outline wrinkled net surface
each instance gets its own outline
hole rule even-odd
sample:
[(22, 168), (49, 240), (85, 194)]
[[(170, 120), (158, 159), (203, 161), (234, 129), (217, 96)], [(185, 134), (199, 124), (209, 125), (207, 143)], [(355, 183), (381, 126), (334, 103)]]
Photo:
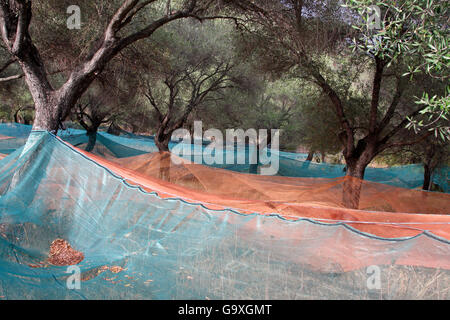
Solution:
[[(112, 135), (105, 132), (98, 132), (97, 141), (93, 152), (106, 158), (126, 158), (159, 151), (157, 150), (153, 137), (133, 134), (124, 132), (121, 136)], [(336, 178), (345, 176), (345, 165), (305, 162), (306, 154), (277, 151), (279, 159), (279, 169), (276, 175), (291, 177)], [(368, 167), (365, 172), (365, 180), (409, 189), (421, 188), (423, 184), (423, 165), (413, 165), (397, 166), (386, 168), (380, 168)], [(242, 150), (237, 148), (225, 149), (221, 152), (222, 164), (212, 163), (214, 164), (205, 163), (204, 159), (197, 160), (196, 155), (203, 154), (206, 147), (204, 145), (200, 147), (189, 145), (190, 151), (188, 155), (182, 155), (185, 159), (206, 165), (238, 172), (249, 173), (256, 173), (250, 164), (250, 151), (248, 147)], [(0, 159), (25, 144), (26, 139), (31, 131), (31, 126), (19, 124), (0, 123)], [(71, 144), (83, 148), (88, 144), (88, 138), (83, 130), (69, 128), (59, 131), (58, 135), (63, 139)], [(445, 193), (450, 193), (450, 167), (442, 167), (437, 169), (432, 178), (433, 182)], [(235, 160), (233, 164), (226, 164), (226, 158), (228, 153), (232, 153)], [(238, 155), (242, 155), (245, 163), (237, 164)], [(168, 146), (172, 150), (178, 143), (172, 140)]]
[[(0, 298), (11, 299), (26, 298), (37, 299), (118, 299), (266, 299), (419, 298), (450, 299), (450, 238), (449, 195), (411, 190), (367, 182), (363, 183), (359, 210), (346, 209), (339, 203), (345, 178), (321, 179), (270, 177), (238, 173), (187, 162), (174, 165), (166, 154), (139, 154), (126, 158), (119, 157), (102, 143), (97, 144), (97, 155), (85, 152), (46, 132), (33, 132), (25, 144), (0, 162)], [(66, 285), (67, 267), (51, 265), (48, 260), (49, 248), (55, 239), (64, 239), (84, 255), (84, 260), (78, 264), (81, 270), (81, 290), (69, 290)], [(381, 290), (368, 288), (367, 266), (379, 266), (381, 273)], [(69, 133), (65, 139), (74, 142), (78, 133)]]
[[(159, 151), (154, 142), (154, 137), (125, 133), (120, 136), (111, 135), (105, 132), (98, 132), (96, 145), (92, 152), (108, 159), (113, 158), (126, 158)], [(277, 176), (296, 177), (325, 178), (337, 178), (345, 176), (345, 166), (337, 164), (315, 163), (305, 160), (307, 154), (278, 151), (279, 167)], [(409, 189), (421, 188), (423, 184), (423, 165), (418, 164), (381, 168), (368, 167), (365, 172), (365, 180)], [(201, 158), (195, 156), (204, 153), (206, 146), (200, 146), (186, 145), (183, 150), (189, 149), (189, 153), (181, 156), (188, 160), (213, 167), (226, 169), (237, 172), (250, 173), (256, 173), (250, 164), (250, 158), (251, 148), (240, 149), (236, 147), (229, 149), (225, 148), (220, 155), (221, 163), (207, 163)], [(31, 131), (31, 125), (0, 123), (0, 159), (25, 144), (26, 139)], [(88, 144), (88, 138), (83, 130), (69, 128), (65, 130), (60, 130), (58, 134), (61, 138), (73, 145), (82, 148)], [(438, 185), (441, 190), (446, 193), (450, 193), (450, 167), (442, 167), (437, 169), (432, 178), (433, 182)], [(234, 164), (226, 164), (226, 158), (229, 153), (233, 154)], [(179, 144), (175, 141), (171, 141), (169, 146), (171, 150)], [(240, 155), (244, 160), (244, 164), (239, 164), (237, 160)]]

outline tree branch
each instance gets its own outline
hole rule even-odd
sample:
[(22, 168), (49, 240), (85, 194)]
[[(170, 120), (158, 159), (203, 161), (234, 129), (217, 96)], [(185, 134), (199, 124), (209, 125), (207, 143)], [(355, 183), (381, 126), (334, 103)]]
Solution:
[(380, 140), (379, 139), (379, 144), (382, 145), (386, 144), (396, 133), (402, 129), (404, 129), (408, 122), (409, 122), (408, 118), (411, 118), (418, 115), (420, 112), (421, 111), (427, 107), (425, 106), (421, 106), (423, 107), (418, 108), (396, 126)]
[(378, 57), (375, 57), (375, 72), (373, 80), (373, 84), (371, 104), (369, 116), (369, 132), (372, 134), (376, 132), (377, 126), (377, 118), (379, 102), (381, 86), (383, 70), (385, 65), (382, 59)]
[(23, 75), (25, 74), (19, 74), (15, 75), (6, 77), (0, 78), (0, 82), (6, 82), (19, 79), (25, 76)]
[[(337, 94), (326, 81), (321, 74), (317, 71), (312, 71), (312, 75), (315, 79), (317, 84), (321, 87), (324, 92), (330, 99), (335, 109), (335, 112), (341, 124), (345, 134), (345, 140), (341, 139), (344, 145), (344, 151), (346, 156), (350, 156), (354, 149), (354, 133), (352, 128), (348, 120), (345, 115), (342, 102)], [(342, 134), (340, 138), (344, 138)]]
[(402, 96), (404, 89), (404, 82), (401, 78), (397, 78), (397, 82), (396, 89), (393, 99), (385, 115), (381, 121), (377, 128), (378, 133), (382, 131), (387, 125), (395, 114), (395, 111)]
[(378, 153), (390, 148), (407, 146), (416, 144), (421, 142), (427, 138), (431, 135), (432, 135), (432, 132), (428, 132), (416, 140), (415, 140), (404, 142), (399, 142), (388, 144), (381, 146)]

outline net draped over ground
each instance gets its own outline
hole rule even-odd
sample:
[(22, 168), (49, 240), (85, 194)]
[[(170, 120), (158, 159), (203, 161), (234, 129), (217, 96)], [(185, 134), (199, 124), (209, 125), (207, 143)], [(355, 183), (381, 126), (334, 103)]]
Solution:
[[(93, 152), (107, 158), (126, 158), (158, 151), (152, 136), (134, 135), (126, 132), (119, 137), (105, 132), (98, 132), (96, 145)], [(305, 162), (306, 154), (279, 151), (279, 169), (277, 175), (291, 177), (330, 178), (331, 179), (345, 176), (345, 165)], [(383, 168), (368, 167), (365, 172), (365, 180), (409, 189), (421, 188), (423, 184), (423, 165), (416, 164)], [(28, 125), (13, 123), (0, 123), (0, 156), (9, 154), (18, 148), (24, 145), (32, 127)], [(210, 166), (238, 172), (249, 172), (249, 149), (239, 150), (234, 149), (229, 150), (225, 148), (222, 155), (223, 164), (211, 164)], [(85, 146), (89, 140), (84, 130), (69, 128), (65, 130), (60, 130), (58, 135), (66, 141), (75, 146)], [(450, 193), (450, 167), (443, 167), (437, 169), (432, 179), (445, 193)], [(236, 159), (236, 153), (243, 153), (245, 160), (245, 164), (225, 164), (227, 153), (233, 153)], [(183, 157), (194, 162), (196, 153), (204, 153), (205, 145), (198, 150), (191, 147), (191, 154)], [(178, 143), (173, 140), (169, 145), (170, 150)]]
[[(150, 154), (151, 139), (133, 137), (135, 145), (121, 144), (110, 135), (101, 132), (94, 155), (75, 148), (86, 143), (81, 132), (61, 133), (62, 138), (70, 144), (46, 132), (23, 133), (23, 137), (13, 132), (0, 132), (4, 136), (13, 137), (1, 149), (11, 154), (0, 162), (0, 298), (34, 298), (110, 299), (119, 298), (176, 299), (380, 298), (449, 298), (450, 272), (450, 219), (447, 213), (450, 195), (412, 190), (364, 181), (360, 210), (345, 209), (339, 202), (343, 178), (331, 177), (319, 179), (259, 176), (203, 166), (186, 161), (178, 165), (167, 162), (168, 154)], [(51, 242), (57, 238), (65, 239), (86, 258), (80, 263), (82, 281), (80, 290), (69, 290), (66, 285), (67, 268), (50, 265), (46, 260)], [(389, 283), (389, 290), (382, 292), (368, 289), (366, 266), (378, 265), (382, 271), (382, 287)], [(19, 138), (23, 138), (22, 146), (12, 144)], [(128, 154), (128, 158), (119, 156), (121, 152)]]

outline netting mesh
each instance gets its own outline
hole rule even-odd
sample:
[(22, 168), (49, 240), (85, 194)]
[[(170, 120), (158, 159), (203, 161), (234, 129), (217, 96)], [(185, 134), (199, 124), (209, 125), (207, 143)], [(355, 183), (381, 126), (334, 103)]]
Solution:
[[(344, 165), (321, 163), (315, 163), (305, 160), (306, 155), (286, 152), (279, 152), (279, 169), (277, 175), (291, 177), (332, 178), (336, 178), (345, 176)], [(406, 165), (386, 168), (378, 168), (368, 167), (365, 172), (364, 180), (405, 188), (421, 188), (423, 184), (423, 165)], [(116, 136), (101, 132), (98, 135), (99, 144), (112, 152), (114, 157), (124, 158), (158, 151), (153, 139), (132, 139), (120, 136)], [(209, 164), (200, 159), (202, 164), (234, 171), (239, 172), (247, 173), (251, 172), (249, 149), (239, 150), (235, 148), (230, 150), (224, 149), (222, 156), (222, 164)], [(450, 169), (447, 167), (437, 169), (433, 177), (433, 181), (445, 192), (450, 192)], [(234, 159), (237, 159), (239, 152), (243, 153), (245, 164), (239, 164), (235, 160), (233, 164), (226, 164), (227, 153), (234, 153)], [(182, 157), (188, 160), (195, 161), (195, 155), (199, 152), (203, 154), (205, 147), (203, 147), (198, 151), (193, 146), (189, 146), (190, 154)], [(168, 145), (171, 150), (177, 144), (172, 142)]]
[[(385, 202), (402, 213), (380, 212), (344, 209), (339, 203), (342, 179), (323, 180), (257, 176), (216, 169), (186, 162), (177, 166), (170, 164), (167, 171), (167, 154), (139, 155), (123, 160), (110, 153), (108, 159), (81, 151), (46, 132), (34, 132), (23, 146), (1, 161), (0, 182), (0, 298), (79, 299), (276, 299), (315, 298), (324, 299), (361, 298), (429, 298), (450, 299), (450, 220), (447, 214), (449, 195), (390, 187), (384, 194), (382, 185), (367, 182), (367, 191), (363, 191), (362, 205), (380, 205)], [(49, 248), (55, 239), (64, 239), (85, 256), (80, 264), (82, 281), (80, 290), (69, 290), (66, 285), (67, 267), (51, 265), (48, 260)], [(377, 265), (381, 272), (381, 291), (368, 288), (366, 266)], [(308, 196), (310, 186), (316, 187), (317, 192)], [(106, 153), (109, 149), (100, 144), (96, 147)], [(407, 214), (405, 208), (422, 214)], [(390, 196), (396, 196), (393, 201), (385, 201)]]
[[(126, 158), (159, 151), (152, 137), (127, 133), (118, 136), (112, 135), (105, 132), (98, 132), (96, 145), (92, 152), (108, 159), (113, 158)], [(326, 178), (336, 178), (345, 176), (345, 165), (305, 162), (306, 154), (279, 151), (274, 153), (278, 154), (279, 162), (278, 176), (295, 177)], [(423, 184), (423, 165), (406, 165), (386, 168), (378, 168), (368, 167), (365, 172), (365, 180), (399, 187), (412, 189), (421, 188)], [(0, 123), (0, 159), (24, 145), (31, 130), (31, 126), (19, 124)], [(239, 149), (234, 147), (230, 149), (224, 149), (221, 154), (222, 164), (215, 163), (211, 164), (207, 163), (200, 157), (200, 163), (208, 166), (246, 173), (253, 173), (250, 163), (250, 148)], [(86, 147), (88, 140), (85, 131), (69, 128), (65, 130), (60, 130), (58, 134), (61, 138), (73, 145), (82, 148)], [(450, 193), (450, 167), (441, 167), (436, 170), (432, 178), (434, 183), (438, 185), (444, 193)], [(196, 154), (203, 154), (206, 146), (199, 146), (188, 145), (184, 147), (190, 150), (188, 155), (180, 155), (185, 159), (197, 162)], [(234, 163), (228, 165), (226, 159), (228, 153), (233, 153)], [(240, 154), (246, 162), (240, 165), (236, 160)], [(171, 141), (168, 148), (172, 150), (179, 143)]]

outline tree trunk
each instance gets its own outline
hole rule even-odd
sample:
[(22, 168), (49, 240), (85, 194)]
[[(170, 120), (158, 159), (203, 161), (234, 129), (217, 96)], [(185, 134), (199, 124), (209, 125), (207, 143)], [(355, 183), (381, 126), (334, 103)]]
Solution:
[(424, 167), (424, 181), (422, 189), (425, 190), (431, 190), (432, 186), (432, 175), (434, 170), (436, 166), (434, 164), (435, 161), (433, 161), (435, 157), (436, 153), (436, 149), (435, 145), (433, 143), (426, 145), (425, 154), (425, 158), (423, 163)]
[(312, 149), (311, 152), (310, 150), (306, 159), (306, 161), (311, 161), (313, 160), (314, 152)]
[(359, 153), (359, 156), (346, 157), (345, 159), (347, 166), (346, 175), (343, 187), (342, 201), (344, 206), (351, 209), (359, 209), (359, 203), (364, 176), (365, 171), (367, 166), (370, 162), (374, 158), (376, 154), (371, 146), (366, 145), (365, 150)]
[(378, 150), (378, 140), (376, 135), (372, 135), (358, 141), (356, 147), (350, 152), (345, 148), (343, 153), (346, 163), (346, 176), (343, 187), (343, 205), (354, 210), (359, 208), (360, 195), (364, 177), (365, 170), (368, 165), (377, 154)]
[(58, 115), (60, 110), (63, 111), (61, 106), (49, 103), (45, 104), (41, 104), (37, 103), (36, 106), (36, 110), (35, 117), (33, 125), (33, 130), (41, 130), (48, 131), (52, 133), (57, 134), (61, 121), (62, 121)]
[(171, 136), (172, 135), (167, 135), (162, 132), (159, 129), (157, 133), (155, 136), (155, 143), (158, 148), (159, 152), (169, 152), (169, 144)]
[(171, 180), (170, 172), (171, 168), (171, 157), (170, 153), (161, 153), (161, 156), (159, 166), (159, 179), (170, 182)]
[(67, 116), (71, 108), (78, 99), (79, 95), (75, 93), (76, 89), (69, 91), (71, 92), (57, 91), (49, 91), (44, 88), (40, 87), (40, 84), (33, 83), (28, 85), (31, 92), (31, 85), (37, 86), (38, 88), (33, 88), (33, 91), (36, 91), (33, 97), (35, 104), (35, 117), (33, 125), (33, 130), (41, 130), (48, 131), (56, 135), (61, 124)]
[(366, 167), (369, 163), (362, 157), (356, 159), (346, 159), (347, 167), (345, 180), (343, 186), (343, 205), (348, 208), (353, 209), (358, 209), (359, 207), (360, 195)]
[(158, 128), (154, 137), (156, 146), (158, 147), (160, 153), (161, 152), (169, 152), (169, 143), (171, 139), (173, 133), (178, 127), (174, 126), (170, 126), (170, 127), (167, 125), (168, 121), (165, 121), (167, 122), (161, 124)]
[(46, 72), (38, 51), (34, 45), (27, 43), (27, 49), (23, 53), (24, 57), (19, 57), (19, 63), (25, 75), (25, 81), (27, 85), (34, 102), (35, 112), (35, 117), (33, 125), (33, 130), (42, 130), (51, 132), (56, 134), (59, 128), (63, 115), (68, 111), (67, 108), (74, 100), (75, 96), (68, 96), (64, 90), (57, 90), (55, 91), (48, 80)]
[(424, 181), (422, 189), (425, 190), (430, 190), (431, 184), (431, 177), (432, 171), (429, 165), (428, 164), (424, 164)]
[(90, 152), (94, 149), (96, 143), (97, 135), (97, 129), (91, 131), (87, 131), (88, 141), (88, 143), (85, 149), (85, 151)]
[(14, 115), (14, 122), (17, 123), (21, 123), (19, 124), (23, 123), (23, 118), (20, 116), (19, 111), (21, 110), (17, 111)]

